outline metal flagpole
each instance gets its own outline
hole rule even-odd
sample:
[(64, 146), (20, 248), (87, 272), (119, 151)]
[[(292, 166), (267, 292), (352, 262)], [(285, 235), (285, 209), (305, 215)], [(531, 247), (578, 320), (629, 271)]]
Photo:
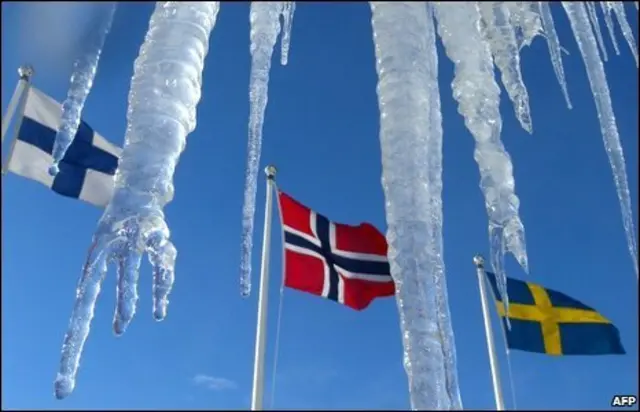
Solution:
[(26, 91), (26, 87), (30, 80), (30, 77), (33, 73), (33, 69), (27, 66), (18, 68), (18, 71), (20, 77), (6, 111), (2, 119), (2, 130), (1, 141), (4, 142), (10, 121), (13, 116), (17, 106)]
[[(5, 159), (2, 165), (1, 172), (3, 176), (6, 172), (13, 153), (18, 135), (23, 119), (26, 106), (28, 93), (34, 71), (33, 67), (28, 66), (21, 66), (18, 71), (20, 78), (6, 112), (2, 120), (2, 134), (1, 141), (3, 144), (11, 119), (15, 117), (14, 127), (13, 128), (11, 146)], [(17, 118), (13, 115), (17, 108)]]
[(489, 310), (489, 303), (486, 289), (484, 265), (484, 258), (480, 255), (476, 255), (473, 259), (477, 272), (479, 286), (486, 338), (490, 364), (495, 401), (497, 410), (501, 411), (505, 409), (500, 380), (498, 364), (493, 335)]
[(262, 246), (260, 286), (258, 301), (257, 322), (255, 351), (253, 385), (251, 407), (252, 411), (262, 410), (263, 406), (264, 378), (264, 367), (266, 340), (267, 309), (269, 285), (269, 264), (270, 244), (272, 216), (272, 197), (274, 189), (276, 170), (275, 166), (270, 165), (265, 168), (267, 180), (266, 202), (264, 222), (264, 226)]

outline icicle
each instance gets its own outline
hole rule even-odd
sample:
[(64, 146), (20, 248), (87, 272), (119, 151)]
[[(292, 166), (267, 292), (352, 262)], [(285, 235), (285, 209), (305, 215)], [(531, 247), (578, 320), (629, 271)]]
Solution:
[(634, 57), (637, 68), (639, 63), (638, 58), (638, 50), (635, 42), (633, 33), (631, 28), (626, 17), (626, 14), (623, 2), (608, 2), (611, 8), (615, 14), (622, 31), (623, 35), (629, 46)]
[(59, 163), (74, 140), (80, 124), (82, 111), (93, 84), (103, 46), (110, 29), (117, 6), (117, 2), (110, 2), (106, 4), (107, 9), (95, 34), (95, 38), (82, 55), (78, 57), (74, 64), (73, 73), (70, 80), (70, 85), (67, 96), (62, 105), (61, 124), (55, 138), (52, 152), (53, 162), (48, 171), (50, 175), (55, 176), (59, 171)]
[[(429, 121), (432, 131), (429, 136), (429, 159), (428, 178), (431, 204), (430, 208), (434, 224), (431, 225), (432, 230), (430, 234), (433, 244), (433, 249), (440, 252), (439, 256), (443, 256), (443, 241), (442, 224), (443, 220), (442, 189), (443, 154), (442, 147), (443, 134), (442, 129), (442, 117), (439, 87), (437, 77), (438, 55), (434, 46), (432, 53), (434, 59), (433, 66), (434, 79), (432, 78), (429, 92), (432, 98), (429, 108)], [(437, 317), (443, 351), (447, 393), (452, 402), (451, 409), (458, 410), (463, 409), (457, 374), (457, 366), (454, 335), (452, 329), (444, 264), (443, 257), (439, 261), (435, 263), (436, 271), (435, 282), (437, 293), (436, 297)], [(427, 2), (428, 22), (431, 26), (426, 33), (427, 45), (436, 44), (435, 18), (432, 4)]]
[(404, 348), (404, 363), (409, 382), (412, 409), (420, 410), (451, 409), (461, 408), (459, 391), (447, 370), (455, 361), (446, 358), (455, 352), (448, 313), (442, 311), (447, 305), (442, 252), (441, 143), (442, 135), (439, 105), (436, 46), (432, 23), (423, 2), (370, 2), (378, 79), (378, 95), (383, 174), (382, 182), (386, 200), (387, 236), (391, 269), (396, 285), (396, 295), (399, 309)]
[(283, 24), (281, 42), (281, 65), (287, 65), (288, 61), (288, 56), (290, 47), (292, 24), (296, 5), (295, 1), (287, 1), (283, 3), (282, 15), (283, 17)]
[(507, 250), (511, 251), (517, 259), (526, 262), (526, 245), (523, 226), (518, 214), (519, 200), (515, 193), (515, 185), (510, 158), (500, 139), (502, 123), (500, 112), (500, 89), (494, 78), (494, 72), (490, 48), (481, 35), (479, 10), (474, 2), (452, 3), (437, 2), (436, 13), (438, 24), (438, 32), (443, 43), (446, 54), (455, 64), (455, 77), (452, 85), (454, 97), (459, 104), (458, 111), (463, 116), (467, 127), (476, 141), (475, 158), (480, 169), (482, 189), (488, 214), (492, 262), (505, 304), (508, 305), (505, 274), (503, 264), (503, 253)]
[(249, 134), (248, 149), (248, 161), (245, 184), (242, 230), (241, 261), (241, 296), (249, 296), (251, 287), (251, 258), (253, 229), (254, 223), (258, 171), (261, 151), (263, 123), (268, 97), (268, 85), (272, 56), (277, 37), (280, 32), (280, 16), (283, 6), (283, 2), (252, 2), (250, 12), (251, 31), (250, 35), (251, 41), (250, 50), (252, 57), (249, 94), (250, 102)]
[(609, 90), (603, 65), (599, 57), (595, 38), (590, 26), (584, 5), (580, 2), (563, 2), (563, 6), (569, 18), (573, 32), (584, 60), (599, 119), (605, 147), (612, 169), (622, 212), (623, 221), (629, 250), (637, 276), (638, 270), (637, 250), (630, 197), (623, 152), (616, 124)]
[(164, 218), (163, 207), (171, 200), (173, 193), (173, 174), (188, 134), (196, 127), (196, 108), (201, 95), (201, 81), (204, 59), (207, 53), (209, 35), (215, 24), (220, 2), (158, 2), (151, 18), (147, 34), (135, 63), (129, 96), (128, 123), (113, 196), (98, 224), (78, 286), (75, 305), (64, 340), (60, 368), (55, 384), (55, 396), (62, 399), (73, 391), (82, 350), (88, 336), (97, 297), (108, 262), (118, 262), (117, 299), (113, 325), (116, 334), (123, 333), (136, 311), (138, 270), (143, 252), (148, 254), (153, 270), (153, 312), (156, 320), (162, 320), (166, 315), (169, 293), (173, 284), (176, 250), (169, 240), (169, 230)]
[(612, 11), (607, 1), (600, 1), (601, 10), (604, 16), (605, 23), (610, 36), (611, 40), (613, 44), (616, 55), (620, 55), (620, 53), (615, 34), (615, 30), (614, 27), (611, 13)]
[(543, 25), (544, 33), (545, 33), (553, 67), (555, 73), (561, 88), (568, 107), (570, 110), (572, 106), (568, 92), (562, 61), (561, 48), (551, 12), (549, 3), (540, 1), (539, 4), (540, 13)]
[(588, 13), (590, 22), (595, 33), (597, 39), (598, 45), (602, 53), (604, 61), (608, 61), (608, 57), (597, 16), (596, 9), (596, 2), (586, 1), (585, 4), (587, 8)]
[(490, 43), (494, 60), (501, 73), (502, 82), (514, 106), (516, 116), (524, 129), (532, 134), (532, 125), (527, 90), (524, 84), (520, 68), (520, 57), (514, 29), (510, 22), (510, 15), (509, 8), (502, 2), (479, 2), (480, 8), (486, 31), (486, 37)]

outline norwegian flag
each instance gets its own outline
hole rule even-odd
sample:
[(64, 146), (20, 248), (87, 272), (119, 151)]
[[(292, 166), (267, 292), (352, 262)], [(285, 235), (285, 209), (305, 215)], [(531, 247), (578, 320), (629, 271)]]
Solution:
[(392, 296), (395, 290), (387, 257), (387, 244), (384, 235), (368, 222), (353, 226), (331, 222), (325, 217), (311, 210), (280, 190), (278, 195), (284, 234), (285, 261), (284, 266), (285, 286), (327, 298), (357, 310), (365, 309), (376, 297)]

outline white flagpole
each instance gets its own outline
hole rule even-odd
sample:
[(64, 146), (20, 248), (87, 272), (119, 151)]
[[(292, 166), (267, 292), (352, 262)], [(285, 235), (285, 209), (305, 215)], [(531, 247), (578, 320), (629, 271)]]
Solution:
[(495, 347), (489, 311), (489, 301), (487, 296), (484, 266), (484, 260), (482, 256), (476, 255), (473, 259), (477, 272), (479, 286), (486, 338), (490, 364), (494, 394), (496, 406), (496, 410), (501, 411), (505, 410), (504, 401), (501, 387), (498, 363)]
[(258, 301), (257, 322), (254, 365), (253, 386), (251, 404), (251, 410), (254, 411), (262, 410), (263, 406), (264, 380), (264, 366), (266, 342), (267, 309), (269, 286), (269, 264), (270, 244), (272, 216), (272, 197), (274, 189), (276, 170), (275, 166), (270, 165), (265, 168), (267, 182), (266, 201), (262, 247), (260, 286)]
[(30, 66), (22, 66), (17, 70), (20, 77), (17, 85), (4, 117), (2, 119), (2, 132), (1, 141), (3, 145), (11, 119), (14, 118), (14, 113), (17, 109), (12, 136), (11, 146), (7, 156), (2, 165), (1, 172), (3, 176), (6, 172), (13, 153), (18, 135), (23, 119), (27, 101), (27, 97), (30, 86), (31, 79), (34, 73), (34, 69)]

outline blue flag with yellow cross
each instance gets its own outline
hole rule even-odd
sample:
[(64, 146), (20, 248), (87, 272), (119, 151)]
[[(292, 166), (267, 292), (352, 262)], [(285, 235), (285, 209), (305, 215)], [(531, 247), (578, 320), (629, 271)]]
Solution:
[(504, 329), (507, 339), (507, 347), (513, 349), (556, 356), (569, 355), (592, 355), (625, 354), (618, 330), (609, 320), (592, 308), (565, 294), (533, 283), (507, 278), (507, 291), (509, 298), (508, 316), (510, 328), (506, 327), (504, 306), (493, 273), (486, 272), (496, 301), (498, 313), (505, 325)]

